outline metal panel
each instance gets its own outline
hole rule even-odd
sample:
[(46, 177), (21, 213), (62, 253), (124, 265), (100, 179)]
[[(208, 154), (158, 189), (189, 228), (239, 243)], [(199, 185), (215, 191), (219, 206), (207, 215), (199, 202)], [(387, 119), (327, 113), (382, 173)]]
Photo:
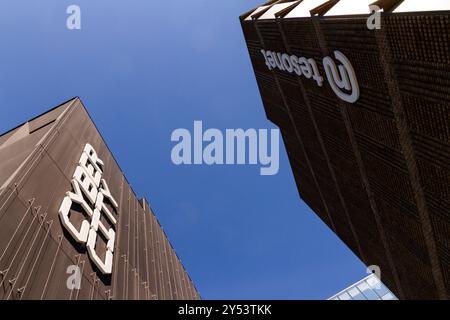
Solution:
[[(369, 30), (366, 25), (367, 16), (330, 16), (260, 20), (240, 20), (267, 117), (280, 127), (300, 195), (310, 206), (367, 265), (377, 265), (382, 268), (383, 280), (399, 298), (448, 298), (450, 291), (450, 232), (450, 166), (450, 90), (449, 11), (412, 13), (383, 14), (382, 30)], [(270, 71), (265, 64), (261, 49), (314, 58), (318, 62), (338, 49), (351, 61), (360, 87), (360, 98), (353, 105), (338, 99), (326, 80), (321, 87), (312, 81), (277, 69)], [(319, 73), (325, 75), (323, 65), (318, 63)]]
[[(11, 159), (12, 168), (26, 156), (30, 156), (17, 173), (2, 190), (0, 196), (0, 223), (2, 227), (0, 234), (0, 298), (5, 299), (155, 299), (166, 299), (177, 298), (169, 292), (176, 287), (174, 274), (167, 255), (170, 246), (155, 217), (146, 203), (144, 208), (127, 182), (121, 170), (80, 101), (75, 99), (65, 114), (56, 119), (61, 113), (62, 109), (55, 110), (31, 121), (35, 131), (5, 148), (0, 149), (0, 158)], [(62, 225), (58, 212), (67, 191), (72, 191), (71, 180), (84, 147), (88, 143), (92, 145), (104, 163), (102, 176), (120, 207), (116, 210), (109, 200), (104, 201), (117, 221), (115, 227), (103, 217), (100, 221), (115, 230), (116, 236), (112, 274), (104, 275), (89, 256), (85, 244), (78, 244)], [(78, 228), (86, 217), (81, 206), (71, 206), (69, 220)], [(70, 266), (79, 267), (81, 288), (70, 287)], [(101, 259), (105, 257), (106, 241), (98, 238), (95, 250)], [(38, 146), (33, 145), (48, 133)], [(49, 123), (53, 124), (42, 129), (37, 129)]]

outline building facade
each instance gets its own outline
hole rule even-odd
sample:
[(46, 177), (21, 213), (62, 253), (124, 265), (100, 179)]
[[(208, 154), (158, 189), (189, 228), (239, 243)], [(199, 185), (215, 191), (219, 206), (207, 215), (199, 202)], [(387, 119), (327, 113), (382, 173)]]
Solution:
[(268, 1), (239, 17), (267, 117), (280, 127), (300, 196), (312, 209), (366, 265), (378, 265), (382, 271), (383, 281), (399, 299), (448, 299), (450, 291), (450, 19), (450, 5), (449, 1), (382, 0), (375, 2), (383, 12), (370, 12), (369, 1), (333, 0)]
[(373, 274), (372, 274), (361, 280), (331, 297), (327, 300), (398, 300), (392, 292)]
[(75, 98), (35, 118), (0, 136), (0, 299), (200, 299), (199, 294), (172, 247), (152, 210), (145, 199), (138, 199), (80, 100)]

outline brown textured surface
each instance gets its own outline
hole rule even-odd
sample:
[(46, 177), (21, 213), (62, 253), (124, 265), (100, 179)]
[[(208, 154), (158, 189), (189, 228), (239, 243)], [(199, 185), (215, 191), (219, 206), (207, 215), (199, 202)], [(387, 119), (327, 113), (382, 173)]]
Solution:
[[(75, 98), (26, 124), (30, 129), (21, 139), (6, 147), (1, 146), (22, 127), (17, 128), (0, 137), (0, 159), (5, 159), (0, 166), (0, 184), (4, 183), (15, 170), (19, 169), (0, 194), (0, 299), (200, 299), (198, 293), (174, 251), (146, 200), (138, 200), (102, 138), (79, 99)], [(112, 275), (104, 276), (97, 269), (88, 256), (85, 248), (74, 242), (62, 226), (57, 213), (65, 192), (71, 190), (70, 180), (86, 142), (94, 147), (105, 164), (103, 176), (119, 204), (117, 212), (116, 239)], [(70, 274), (65, 274), (69, 265), (78, 265), (82, 273), (81, 290), (68, 290), (65, 283)]]
[[(382, 281), (399, 297), (404, 299), (449, 298), (450, 286), (450, 33), (450, 16), (448, 12), (435, 13), (383, 14), (382, 30), (367, 30), (365, 16), (294, 18), (263, 20), (241, 20), (242, 27), (267, 117), (280, 127), (300, 196), (337, 235), (368, 265), (380, 265)], [(286, 72), (268, 69), (260, 52), (262, 49), (314, 58), (318, 63), (321, 75), (326, 75), (320, 61), (335, 50), (343, 52), (353, 64), (361, 90), (360, 99), (354, 104), (349, 104), (337, 98), (326, 81), (321, 88), (313, 82)]]

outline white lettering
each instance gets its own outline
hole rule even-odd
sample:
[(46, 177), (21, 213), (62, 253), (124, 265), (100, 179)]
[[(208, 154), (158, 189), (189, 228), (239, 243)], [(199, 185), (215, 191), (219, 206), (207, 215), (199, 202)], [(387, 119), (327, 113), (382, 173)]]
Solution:
[[(112, 227), (108, 229), (100, 220), (103, 213), (110, 222), (113, 227), (118, 222), (103, 200), (108, 199), (114, 208), (118, 208), (118, 204), (112, 195), (109, 187), (105, 180), (101, 178), (103, 163), (91, 145), (86, 144), (74, 173), (71, 183), (74, 192), (67, 192), (66, 196), (63, 200), (59, 210), (59, 216), (63, 225), (77, 242), (85, 244), (90, 258), (96, 265), (103, 274), (111, 274), (115, 239), (115, 232)], [(89, 218), (82, 221), (80, 230), (77, 230), (70, 220), (70, 212), (73, 203), (79, 204), (83, 210), (83, 214)], [(105, 258), (103, 262), (95, 250), (98, 232), (101, 232), (107, 242)]]
[[(335, 57), (341, 64), (337, 67), (332, 58), (327, 56), (323, 60), (323, 65), (326, 73), (327, 79), (334, 93), (341, 99), (350, 103), (354, 103), (359, 99), (360, 91), (355, 72), (351, 64), (345, 55), (339, 51), (334, 52)], [(270, 71), (276, 68), (282, 71), (293, 73), (293, 72), (299, 76), (303, 75), (307, 79), (312, 79), (322, 88), (324, 79), (321, 75), (316, 61), (312, 58), (298, 57), (294, 55), (289, 55), (285, 53), (280, 53), (263, 50), (261, 50), (267, 66)]]

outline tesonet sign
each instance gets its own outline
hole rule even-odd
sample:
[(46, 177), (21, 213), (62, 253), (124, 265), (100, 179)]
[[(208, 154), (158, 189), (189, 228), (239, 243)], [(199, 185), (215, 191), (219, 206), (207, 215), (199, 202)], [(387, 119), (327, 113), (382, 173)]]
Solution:
[[(342, 100), (350, 103), (354, 103), (359, 99), (360, 91), (357, 79), (353, 67), (345, 55), (341, 52), (336, 50), (334, 53), (336, 60), (341, 63), (337, 66), (331, 57), (327, 56), (322, 61), (328, 82), (336, 95)], [(266, 65), (271, 70), (278, 68), (279, 70), (297, 74), (299, 76), (303, 76), (308, 79), (312, 79), (316, 81), (317, 85), (321, 87), (324, 80), (319, 71), (316, 61), (311, 58), (299, 57), (285, 53), (261, 50), (262, 55), (264, 56)]]
[[(106, 182), (102, 177), (104, 164), (90, 144), (86, 144), (74, 173), (71, 182), (73, 190), (66, 193), (59, 210), (59, 216), (62, 223), (65, 228), (78, 243), (85, 244), (90, 258), (103, 274), (112, 274), (113, 257), (115, 242), (115, 232), (112, 227), (108, 228), (104, 224), (101, 219), (102, 216), (106, 218), (111, 226), (115, 226), (117, 222), (113, 214), (108, 208), (105, 202), (106, 198), (114, 208), (118, 209), (118, 204), (112, 195)], [(74, 204), (79, 204), (83, 210), (84, 215), (86, 219), (82, 221), (79, 231), (70, 220), (70, 210)], [(96, 245), (98, 232), (100, 232), (107, 241), (105, 257), (103, 262), (96, 251)]]

